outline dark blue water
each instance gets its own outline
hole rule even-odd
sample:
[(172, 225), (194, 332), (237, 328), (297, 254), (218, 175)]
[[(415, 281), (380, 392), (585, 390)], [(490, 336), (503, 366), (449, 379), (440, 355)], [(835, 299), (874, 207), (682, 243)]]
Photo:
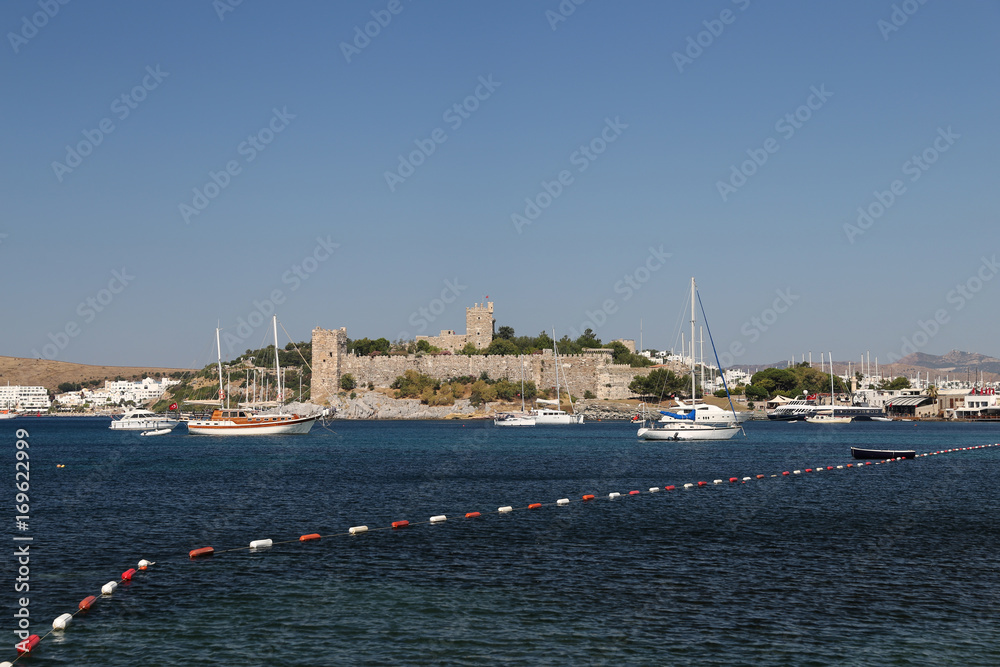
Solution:
[[(31, 535), (30, 609), (33, 633), (47, 633), (53, 620), (145, 557), (158, 563), (58, 634), (51, 634), (23, 665), (170, 665), (194, 662), (225, 665), (464, 664), (1000, 664), (1000, 574), (998, 567), (1000, 447), (894, 463), (779, 477), (786, 470), (849, 463), (850, 445), (926, 450), (1000, 442), (1000, 424), (865, 423), (840, 426), (752, 422), (747, 437), (723, 443), (648, 443), (635, 440), (635, 426), (618, 422), (516, 430), (462, 422), (336, 422), (307, 436), (219, 439), (179, 434), (153, 438), (109, 431), (107, 419), (21, 418), (0, 424), (9, 498), (13, 498), (15, 428), (30, 432), (30, 530), (16, 532), (11, 502), (4, 562), (1, 630), (10, 647), (16, 641), (13, 536)], [(256, 539), (292, 540), (314, 531), (331, 537), (190, 561), (186, 553), (195, 547), (239, 548)], [(348, 526), (383, 528), (400, 519), (421, 522), (443, 513), (448, 522), (344, 537)], [(708, 480), (707, 488), (649, 494), (648, 487)], [(767, 474), (746, 484), (711, 485), (711, 481)], [(642, 490), (642, 494), (608, 501), (607, 493)], [(565, 508), (547, 504), (565, 496), (573, 501)], [(518, 508), (511, 514), (496, 513), (504, 504)]]

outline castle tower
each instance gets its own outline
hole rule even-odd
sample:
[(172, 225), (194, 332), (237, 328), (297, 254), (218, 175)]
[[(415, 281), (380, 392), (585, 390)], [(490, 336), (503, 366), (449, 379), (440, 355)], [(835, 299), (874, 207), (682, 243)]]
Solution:
[(316, 328), (312, 331), (312, 368), (311, 401), (318, 404), (326, 404), (338, 393), (344, 360), (347, 354), (347, 341), (346, 326), (339, 329), (331, 330)]
[(466, 341), (474, 344), (477, 349), (481, 350), (487, 348), (493, 340), (495, 321), (493, 317), (493, 301), (486, 304), (475, 304), (472, 308), (467, 308), (466, 317)]

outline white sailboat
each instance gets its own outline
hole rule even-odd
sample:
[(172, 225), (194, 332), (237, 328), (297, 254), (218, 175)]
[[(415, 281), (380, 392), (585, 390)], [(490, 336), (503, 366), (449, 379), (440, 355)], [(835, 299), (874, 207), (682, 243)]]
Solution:
[(503, 427), (514, 426), (535, 426), (536, 421), (534, 417), (525, 411), (524, 394), (524, 364), (522, 357), (521, 362), (521, 413), (502, 413), (497, 415), (494, 420), (494, 425)]
[[(584, 419), (582, 414), (570, 414), (560, 409), (559, 365), (557, 345), (553, 329), (554, 354), (555, 364), (556, 400), (536, 399), (536, 403), (549, 404), (554, 404), (556, 408), (535, 408), (529, 413), (534, 419), (536, 425), (553, 425), (582, 424)], [(572, 407), (572, 397), (570, 401)]]
[(829, 411), (822, 411), (805, 418), (805, 422), (824, 424), (840, 424), (851, 423), (854, 419), (850, 416), (837, 416), (835, 408), (836, 406), (836, 399), (834, 387), (834, 382), (832, 360), (832, 352), (831, 354), (831, 370), (830, 374), (831, 380), (831, 407)]
[[(225, 436), (252, 435), (307, 434), (315, 422), (321, 418), (322, 413), (305, 416), (289, 413), (279, 410), (279, 412), (258, 414), (246, 408), (225, 408), (221, 360), (221, 347), (218, 327), (216, 331), (220, 393), (220, 407), (214, 411), (210, 419), (192, 420), (187, 421), (188, 432), (192, 434)], [(278, 357), (277, 321), (273, 318), (274, 326), (275, 363), (278, 403), (282, 402), (280, 363)]]
[[(684, 415), (660, 411), (665, 416), (657, 422), (639, 429), (636, 434), (640, 439), (652, 441), (656, 440), (679, 441), (706, 440), (729, 440), (742, 430), (734, 416), (721, 423), (715, 422), (697, 421), (697, 409), (690, 409)], [(696, 390), (696, 375), (693, 342), (695, 338), (695, 310), (696, 288), (695, 278), (691, 278), (691, 330), (692, 350), (690, 367), (692, 395), (691, 402), (695, 406)]]

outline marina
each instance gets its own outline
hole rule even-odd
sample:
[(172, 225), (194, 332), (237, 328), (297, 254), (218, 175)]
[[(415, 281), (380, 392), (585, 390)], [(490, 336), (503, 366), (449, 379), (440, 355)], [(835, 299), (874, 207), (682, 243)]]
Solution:
[[(1000, 623), (991, 601), (1000, 593), (993, 552), (999, 539), (991, 481), (1000, 471), (999, 449), (969, 451), (854, 469), (815, 470), (851, 464), (849, 445), (927, 451), (1000, 442), (994, 424), (850, 425), (850, 436), (775, 422), (754, 422), (738, 444), (682, 443), (664, 449), (637, 442), (628, 422), (587, 423), (571, 429), (496, 429), (488, 422), (340, 422), (302, 438), (198, 439), (175, 433), (148, 439), (108, 430), (106, 419), (41, 417), (24, 420), (31, 431), (33, 490), (39, 500), (37, 526), (45, 528), (47, 549), (32, 554), (32, 570), (53, 580), (32, 593), (32, 627), (38, 630), (140, 558), (157, 564), (79, 617), (58, 641), (46, 640), (37, 655), (71, 664), (126, 665), (183, 662), (193, 654), (213, 664), (253, 662), (276, 646), (289, 664), (528, 662), (538, 664), (646, 663), (712, 659), (731, 662), (796, 663), (806, 651), (817, 662), (836, 664), (848, 626), (859, 662), (885, 664), (922, 651), (942, 661), (981, 665), (999, 657)], [(218, 553), (206, 561), (191, 561), (187, 551), (211, 544)], [(697, 481), (732, 477), (751, 481), (699, 487)], [(275, 545), (250, 552), (247, 543), (272, 538)], [(348, 526), (370, 526), (368, 534), (347, 535)], [(314, 533), (324, 539), (301, 544), (297, 536)], [(403, 519), (412, 523), (406, 530), (387, 528)], [(584, 494), (598, 495), (596, 504), (579, 501)], [(647, 487), (677, 486), (651, 495)], [(480, 518), (457, 520), (475, 510)]]

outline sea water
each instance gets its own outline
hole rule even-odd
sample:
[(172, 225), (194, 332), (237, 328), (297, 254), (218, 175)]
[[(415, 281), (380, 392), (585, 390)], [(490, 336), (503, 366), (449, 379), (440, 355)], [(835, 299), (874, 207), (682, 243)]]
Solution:
[[(14, 503), (8, 503), (1, 628), (13, 660), (20, 597), (29, 597), (31, 632), (43, 635), (55, 619), (144, 558), (157, 562), (42, 643), (22, 665), (172, 665), (193, 662), (222, 665), (501, 664), (999, 664), (1000, 660), (1000, 574), (998, 570), (1000, 446), (851, 469), (850, 446), (927, 451), (1000, 442), (1000, 424), (864, 423), (841, 425), (750, 422), (746, 434), (725, 442), (677, 443), (637, 441), (633, 424), (617, 422), (502, 430), (487, 422), (334, 422), (305, 436), (217, 438), (176, 433), (151, 439), (108, 430), (108, 419), (23, 417), (0, 424), (10, 500), (14, 499), (16, 429), (27, 430), (30, 444), (30, 516), (26, 530), (16, 530)], [(14, 592), (19, 566), (14, 552), (28, 535), (30, 543), (30, 593)], [(192, 562), (188, 550), (213, 545), (216, 556)], [(251, 540), (273, 539), (274, 547), (250, 551)], [(369, 525), (366, 534), (346, 536), (349, 526)], [(320, 532), (322, 540), (299, 543), (299, 535)], [(398, 531), (387, 528), (400, 519), (416, 524)], [(709, 485), (684, 491), (683, 484), (701, 481)]]

